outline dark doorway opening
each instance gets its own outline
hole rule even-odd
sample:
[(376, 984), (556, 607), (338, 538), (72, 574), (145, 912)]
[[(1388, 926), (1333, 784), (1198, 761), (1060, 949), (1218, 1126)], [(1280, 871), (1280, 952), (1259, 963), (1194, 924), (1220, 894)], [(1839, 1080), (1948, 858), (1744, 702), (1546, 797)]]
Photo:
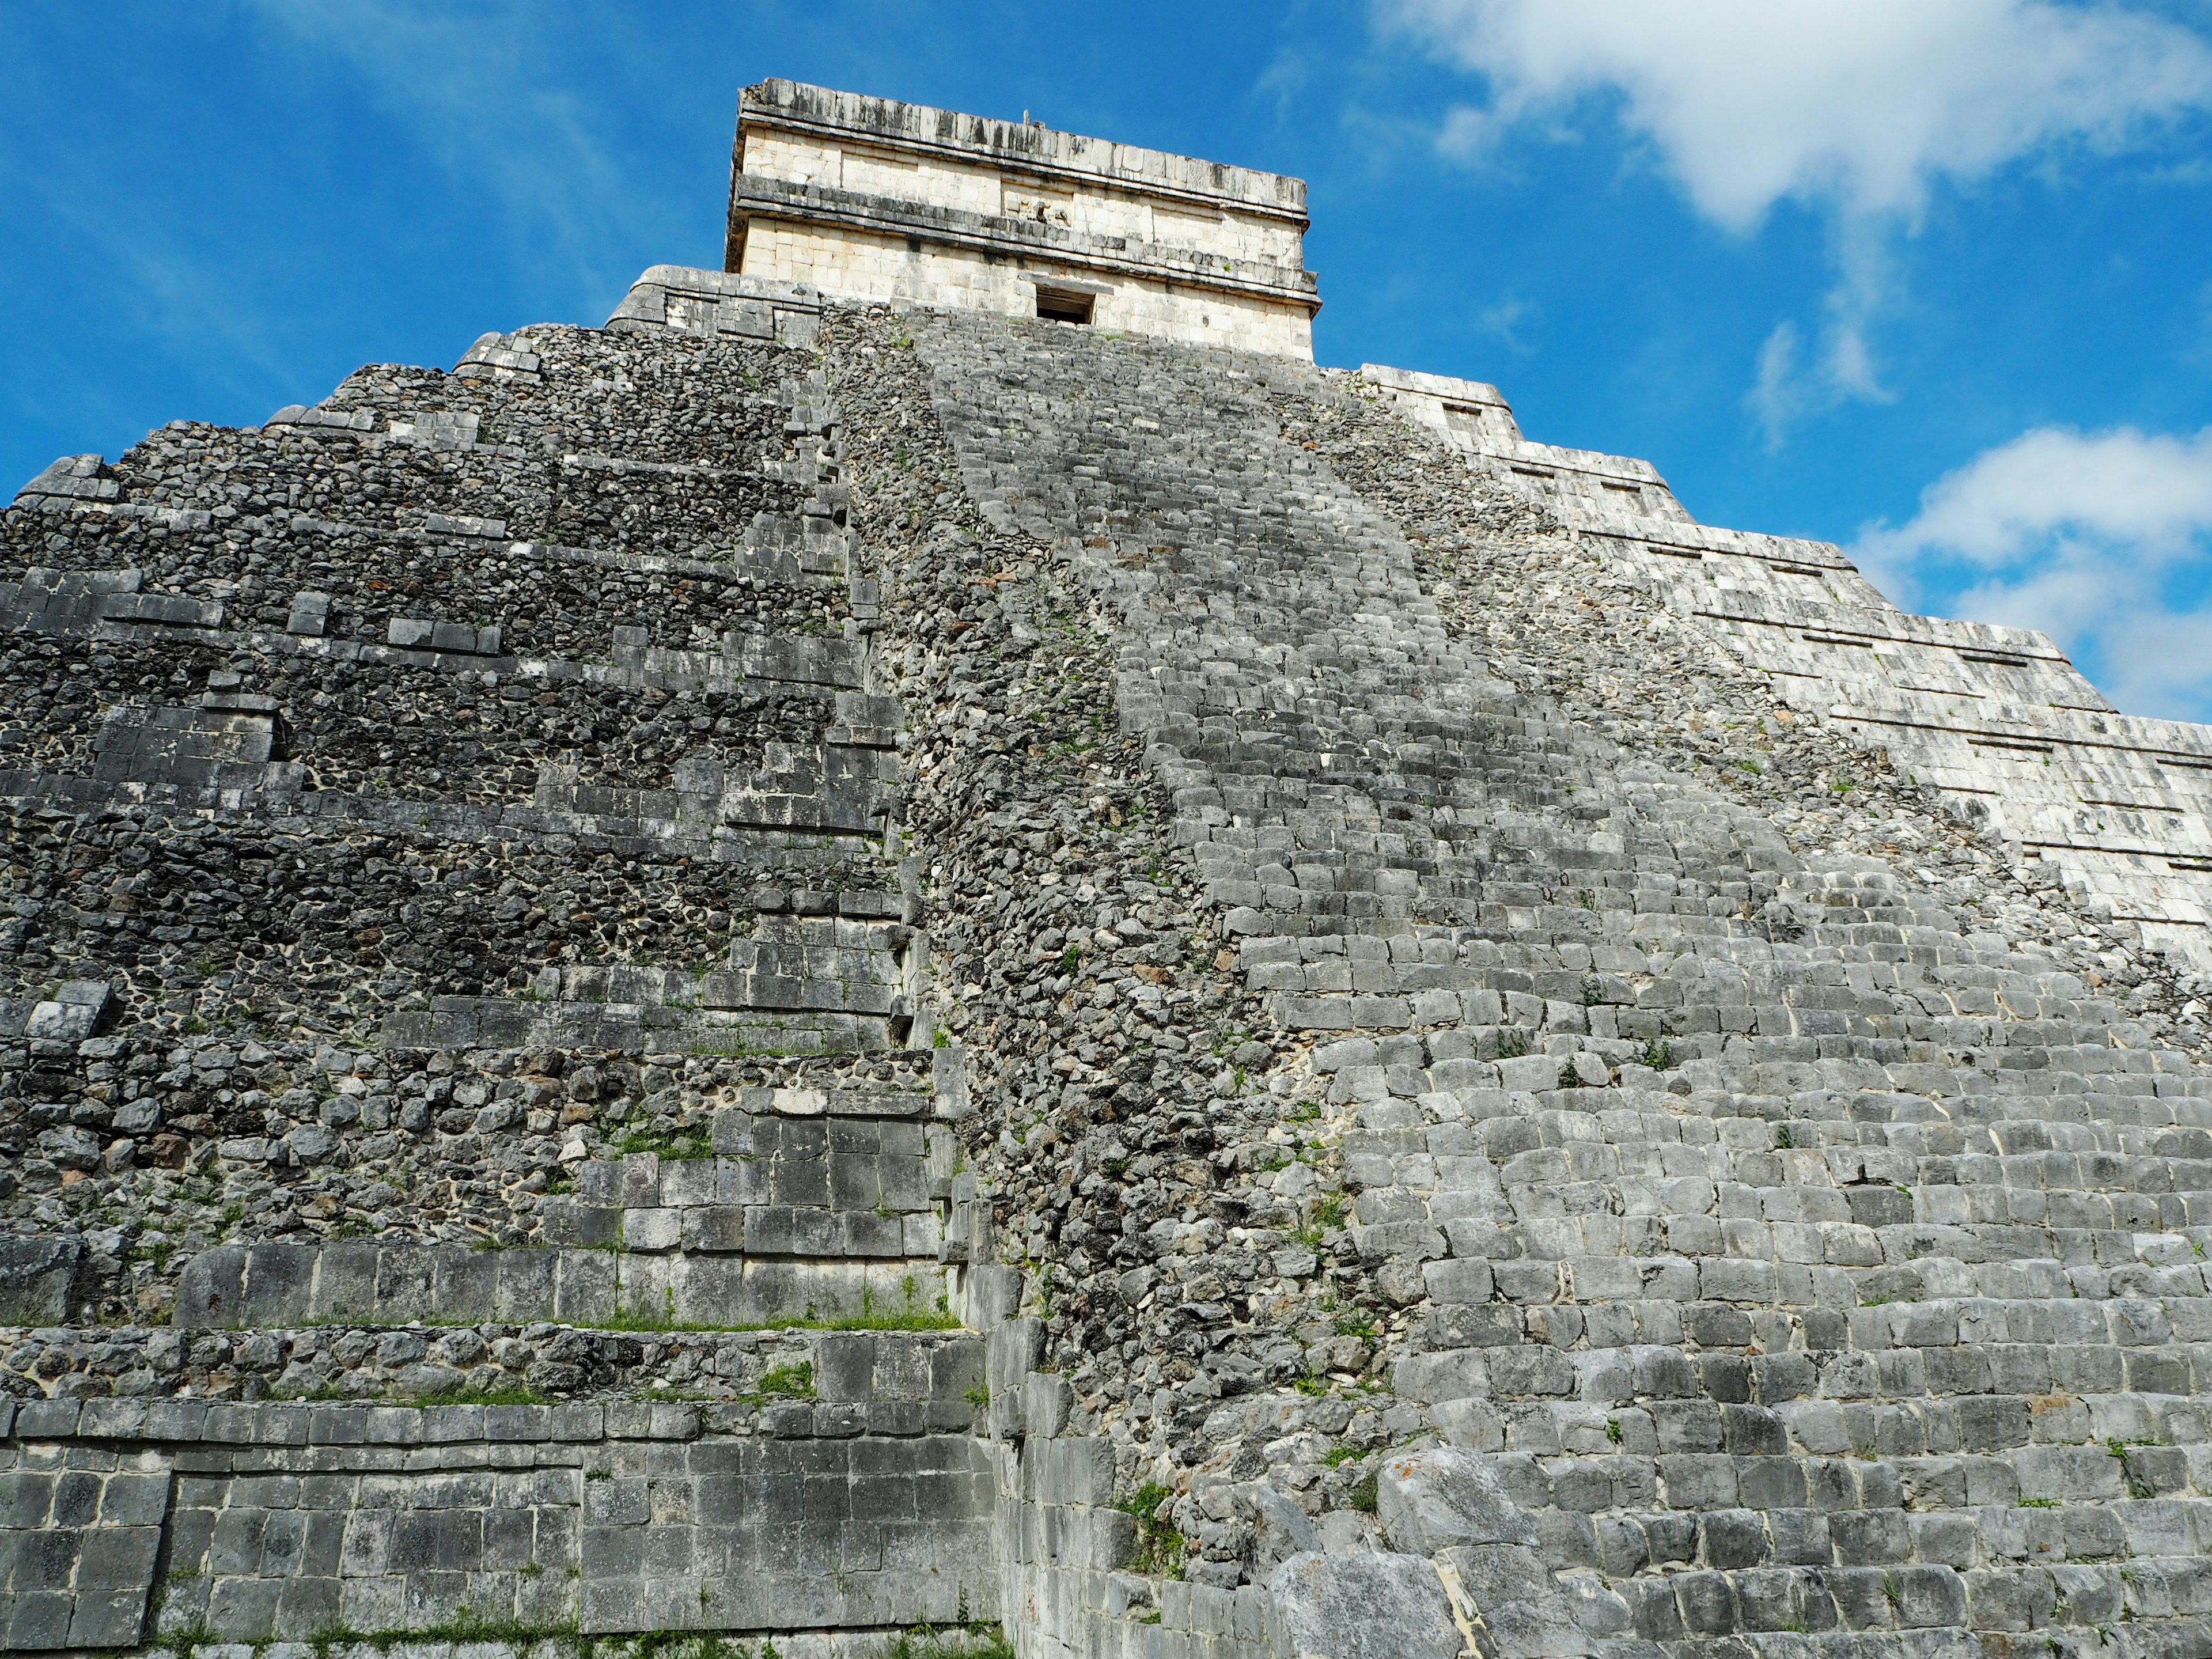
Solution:
[(1040, 319), (1084, 325), (1091, 325), (1094, 316), (1095, 296), (1091, 294), (1040, 287), (1036, 290), (1036, 314)]

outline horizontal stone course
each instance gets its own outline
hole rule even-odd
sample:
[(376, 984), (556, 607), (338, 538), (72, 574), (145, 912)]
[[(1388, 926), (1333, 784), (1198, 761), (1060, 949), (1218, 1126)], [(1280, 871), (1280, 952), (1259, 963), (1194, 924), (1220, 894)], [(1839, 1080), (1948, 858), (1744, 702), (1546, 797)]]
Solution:
[[(830, 1210), (760, 1206), (724, 1229), (714, 1225), (721, 1206), (704, 1206), (681, 1231), (650, 1234), (636, 1251), (599, 1247), (481, 1250), (470, 1246), (361, 1243), (225, 1246), (193, 1259), (179, 1278), (176, 1323), (188, 1328), (231, 1329), (322, 1322), (404, 1323), (434, 1316), (462, 1322), (552, 1320), (588, 1326), (625, 1322), (723, 1328), (931, 1309), (940, 1294), (934, 1214), (924, 1211), (909, 1242), (908, 1227), (862, 1209), (840, 1222)], [(571, 1211), (552, 1231), (581, 1231)]]
[[(11, 1564), (6, 1589), (28, 1600), (10, 1603), (14, 1647), (50, 1646), (52, 1617), (72, 1645), (124, 1646), (137, 1640), (156, 1550), (166, 1546), (169, 1575), (162, 1628), (177, 1631), (203, 1617), (228, 1640), (302, 1639), (337, 1618), (363, 1630), (441, 1623), (463, 1608), (542, 1625), (583, 1617), (606, 1632), (635, 1631), (643, 1607), (665, 1625), (668, 1571), (687, 1571), (693, 1628), (881, 1626), (897, 1606), (988, 1608), (994, 1592), (990, 1547), (991, 1473), (951, 1422), (884, 1438), (870, 1425), (903, 1392), (918, 1407), (951, 1395), (980, 1371), (980, 1344), (858, 1334), (820, 1338), (823, 1401), (769, 1411), (770, 1433), (730, 1439), (723, 1429), (752, 1420), (745, 1409), (636, 1401), (532, 1406), (395, 1407), (91, 1400), (13, 1404), (0, 1462), (0, 1560)], [(807, 1565), (821, 1549), (842, 1561), (849, 1582), (831, 1590)], [(712, 1587), (735, 1571), (750, 1586), (733, 1600)], [(761, 1577), (746, 1566), (791, 1564)]]

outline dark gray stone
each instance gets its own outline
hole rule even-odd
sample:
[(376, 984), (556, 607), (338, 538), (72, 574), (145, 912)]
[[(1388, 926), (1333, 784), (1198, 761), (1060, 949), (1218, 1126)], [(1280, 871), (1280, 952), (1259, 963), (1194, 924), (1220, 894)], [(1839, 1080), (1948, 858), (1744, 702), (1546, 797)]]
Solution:
[(56, 1326), (68, 1319), (74, 1279), (82, 1252), (76, 1240), (13, 1237), (0, 1238), (0, 1323), (27, 1326)]

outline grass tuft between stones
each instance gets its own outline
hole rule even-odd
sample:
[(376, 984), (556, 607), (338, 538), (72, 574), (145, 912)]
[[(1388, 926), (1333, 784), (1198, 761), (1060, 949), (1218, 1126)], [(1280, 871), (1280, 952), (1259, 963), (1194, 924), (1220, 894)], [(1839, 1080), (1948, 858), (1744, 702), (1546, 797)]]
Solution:
[(1158, 1508), (1174, 1494), (1165, 1486), (1151, 1481), (1113, 1506), (1130, 1515), (1136, 1522), (1138, 1534), (1136, 1547), (1125, 1565), (1126, 1570), (1140, 1575), (1177, 1577), (1182, 1572), (1186, 1540), (1178, 1528), (1158, 1515)]
[(813, 1365), (810, 1360), (769, 1368), (763, 1373), (750, 1393), (756, 1399), (777, 1398), (805, 1401), (815, 1398), (816, 1389)]
[(521, 1384), (475, 1389), (463, 1385), (412, 1395), (406, 1403), (422, 1407), (446, 1406), (548, 1406), (556, 1403), (552, 1398)]

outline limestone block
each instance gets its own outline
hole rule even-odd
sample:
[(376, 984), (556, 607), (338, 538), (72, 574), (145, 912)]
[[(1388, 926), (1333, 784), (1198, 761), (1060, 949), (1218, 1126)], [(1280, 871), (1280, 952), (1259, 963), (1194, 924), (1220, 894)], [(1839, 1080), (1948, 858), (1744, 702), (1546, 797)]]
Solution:
[(40, 471), (17, 492), (16, 501), (26, 502), (114, 500), (120, 493), (120, 485), (110, 476), (100, 454), (63, 456)]
[(1553, 1056), (1533, 1054), (1497, 1061), (1500, 1086), (1510, 1091), (1543, 1091), (1559, 1087), (1561, 1062)]
[(1272, 1486), (1259, 1481), (1249, 1488), (1255, 1516), (1253, 1567), (1255, 1577), (1264, 1579), (1283, 1563), (1297, 1555), (1321, 1553), (1322, 1540), (1311, 1518), (1295, 1503)]
[(71, 1454), (67, 1468), (19, 1469), (0, 1475), (0, 1575), (4, 1575), (4, 1593), (0, 1593), (0, 1647), (18, 1650), (73, 1647), (127, 1647), (139, 1641), (168, 1505), (171, 1480), (166, 1452), (133, 1452), (120, 1455)]
[(1428, 1555), (1454, 1546), (1531, 1545), (1536, 1541), (1534, 1531), (1485, 1457), (1448, 1448), (1439, 1448), (1387, 1459), (1377, 1472), (1377, 1518), (1395, 1547), (1410, 1553)]
[(296, 635), (319, 637), (325, 634), (331, 607), (331, 595), (318, 592), (302, 591), (295, 598), (289, 613), (286, 626), (287, 632)]
[(1465, 1645), (1435, 1566), (1423, 1556), (1374, 1553), (1349, 1554), (1297, 1553), (1278, 1566), (1268, 1580), (1276, 1651), (1294, 1659), (1456, 1659)]
[(460, 359), (454, 372), (459, 378), (485, 377), (534, 381), (541, 380), (542, 360), (538, 353), (525, 349), (517, 337), (490, 331), (480, 337)]
[(76, 1043), (92, 1036), (112, 1003), (112, 991), (107, 982), (96, 981), (69, 981), (59, 987), (53, 1000), (34, 1002), (23, 1024), (21, 1034), (28, 1039)]
[(987, 1370), (990, 1399), (990, 1424), (993, 1435), (1004, 1438), (1018, 1438), (1027, 1431), (1024, 1418), (1025, 1379), (1035, 1369), (1042, 1347), (1043, 1329), (1036, 1319), (1011, 1320), (989, 1330)]

